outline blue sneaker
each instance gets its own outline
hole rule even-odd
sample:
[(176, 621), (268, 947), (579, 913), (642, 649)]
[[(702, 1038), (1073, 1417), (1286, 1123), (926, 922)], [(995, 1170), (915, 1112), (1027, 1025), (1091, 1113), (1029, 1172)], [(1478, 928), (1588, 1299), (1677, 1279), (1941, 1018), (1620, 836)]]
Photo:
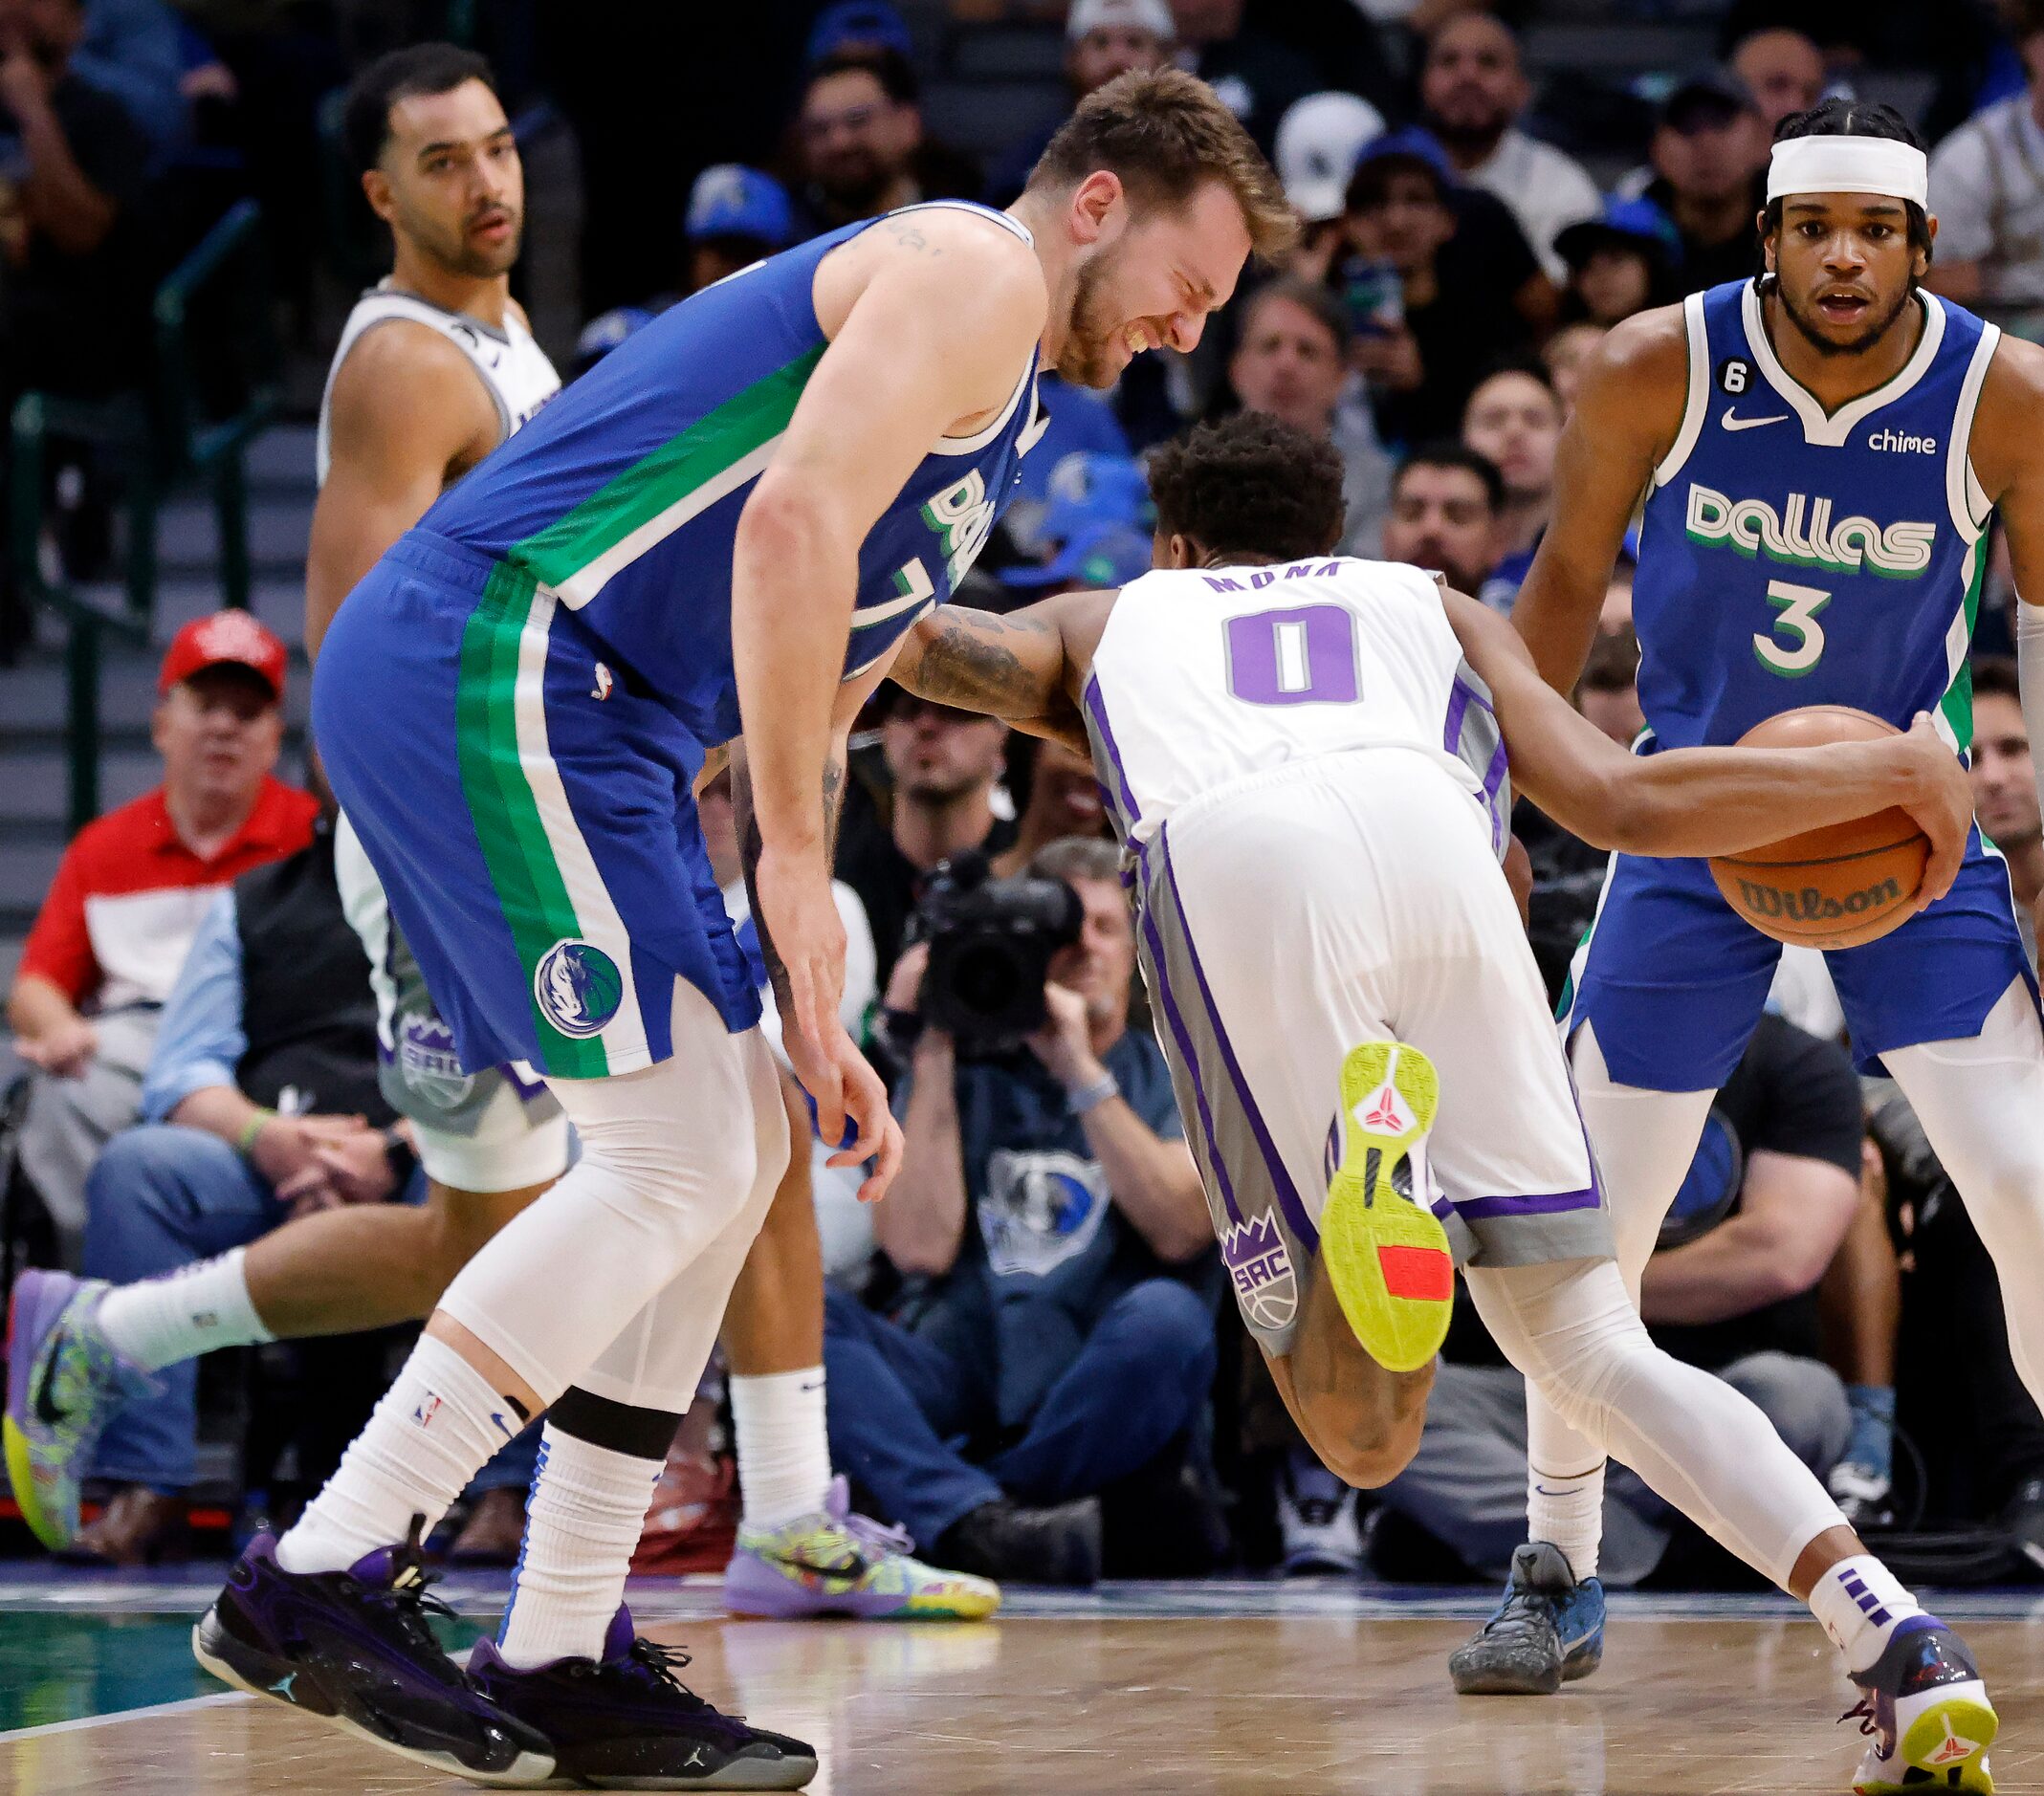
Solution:
[(1990, 1796), (1994, 1788), (1987, 1754), (1998, 1731), (1998, 1719), (1969, 1651), (1956, 1634), (1934, 1616), (1923, 1614), (1899, 1622), (1876, 1664), (1852, 1679), (1867, 1694), (1843, 1719), (1857, 1719), (1872, 1740), (1854, 1782), (1855, 1796), (1923, 1796), (1932, 1791), (1962, 1791)]
[(1515, 1550), (1507, 1589), (1501, 1604), (1477, 1633), (1450, 1655), (1449, 1667), (1455, 1689), (1461, 1694), (1553, 1695), (1563, 1682), (1587, 1677), (1602, 1661), (1605, 1593), (1598, 1579), (1575, 1580), (1561, 1550), (1548, 1543), (1531, 1543)]
[(23, 1271), (13, 1286), (7, 1324), (8, 1387), (0, 1431), (10, 1480), (24, 1520), (44, 1546), (55, 1552), (70, 1547), (78, 1533), (79, 1491), (105, 1426), (125, 1403), (158, 1390), (158, 1380), (118, 1354), (98, 1329), (94, 1317), (109, 1284), (56, 1271)]
[(452, 1612), (428, 1593), (416, 1521), (407, 1543), (368, 1554), (345, 1571), (295, 1575), (280, 1566), (270, 1536), (257, 1536), (231, 1568), (227, 1586), (192, 1632), (193, 1654), (205, 1671), (242, 1692), (275, 1700), (405, 1759), (490, 1786), (545, 1788), (557, 1770), (549, 1739), (496, 1706), (446, 1654), (429, 1624), (430, 1615)]

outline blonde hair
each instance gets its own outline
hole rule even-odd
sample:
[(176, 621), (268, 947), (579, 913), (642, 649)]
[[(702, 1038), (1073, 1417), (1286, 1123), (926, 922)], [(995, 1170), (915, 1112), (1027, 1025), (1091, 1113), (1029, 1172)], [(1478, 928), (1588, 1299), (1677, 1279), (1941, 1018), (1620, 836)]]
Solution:
[(1088, 96), (1051, 139), (1030, 177), (1030, 189), (1070, 187), (1100, 169), (1115, 173), (1135, 203), (1182, 207), (1209, 181), (1225, 186), (1240, 207), (1257, 254), (1268, 262), (1283, 255), (1296, 244), (1301, 227), (1278, 177), (1244, 128), (1206, 83), (1182, 70), (1127, 72)]

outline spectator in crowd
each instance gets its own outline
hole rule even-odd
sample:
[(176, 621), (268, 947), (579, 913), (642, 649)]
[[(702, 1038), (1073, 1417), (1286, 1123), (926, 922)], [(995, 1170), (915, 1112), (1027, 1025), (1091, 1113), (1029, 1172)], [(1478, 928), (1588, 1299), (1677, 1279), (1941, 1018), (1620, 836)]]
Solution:
[(1507, 208), (1491, 194), (1457, 186), (1444, 154), (1425, 132), (1407, 130), (1387, 134), (1363, 149), (1349, 190), (1348, 227), (1352, 246), (1363, 257), (1388, 265), (1397, 279), (1400, 319), (1357, 339), (1356, 361), (1370, 382), (1378, 431), (1388, 443), (1413, 444), (1456, 431), (1469, 394), (1487, 366), (1544, 334), (1555, 320), (1557, 296)]
[(1300, 99), (1326, 86), (1310, 59), (1253, 23), (1245, 22), (1245, 0), (1170, 0), (1179, 49), (1176, 61), (1207, 82), (1245, 126), (1267, 156), (1272, 151), (1278, 123), (1288, 108)]
[(2006, 658), (1975, 658), (1972, 667), (1972, 734), (1970, 770), (1978, 825), (2007, 862), (2016, 912), (2033, 966), (2037, 960), (2034, 913), (2040, 896), (2044, 896), (2044, 839), (2040, 839), (2038, 792), (2015, 668)]
[(665, 292), (633, 305), (616, 307), (588, 321), (577, 338), (575, 374), (584, 373), (639, 328), (673, 303), (788, 246), (794, 228), (792, 204), (784, 187), (768, 174), (737, 164), (720, 164), (702, 170), (693, 184), (683, 221), (687, 259), (678, 291)]
[(1035, 857), (1057, 841), (1108, 836), (1109, 825), (1091, 758), (1047, 738), (1024, 737), (1029, 757), (1028, 796), (1018, 821), (1018, 836), (1013, 846), (991, 862), (996, 877), (1011, 877), (1024, 872)]
[(1652, 142), (1650, 158), (1657, 176), (1645, 193), (1673, 223), (1680, 242), (1678, 279), (1681, 293), (1693, 292), (1753, 274), (1757, 256), (1756, 218), (1765, 202), (1764, 169), (1770, 142), (1751, 97), (1740, 83), (1722, 70), (1707, 70), (1683, 80), (1665, 100)]
[[(1713, 1371), (1759, 1405), (1792, 1450), (1821, 1478), (1839, 1457), (1850, 1424), (1842, 1383), (1820, 1356), (1816, 1287), (1838, 1248), (1858, 1204), (1861, 1130), (1858, 1086), (1844, 1050), (1769, 1015), (1713, 1106), (1695, 1158), (1644, 1275), (1640, 1307), (1658, 1342), (1680, 1358)], [(1493, 1357), (1486, 1340), (1462, 1326), (1449, 1340), (1449, 1362), (1438, 1370), (1421, 1444), (1413, 1463), (1382, 1492), (1386, 1505), (1453, 1549), (1473, 1570), (1501, 1573), (1523, 1538), (1528, 1462), (1523, 1380), (1504, 1367), (1467, 1361)], [(1674, 1531), (1675, 1513), (1630, 1473), (1614, 1466), (1607, 1487), (1599, 1578), (1613, 1587), (1635, 1584), (1659, 1563)], [(1378, 1559), (1378, 1570), (1396, 1577), (1398, 1568)]]
[[(344, 915), (334, 875), (332, 833), (323, 824), (306, 848), (241, 876), (228, 891), (214, 894), (167, 1003), (143, 1091), (142, 1124), (109, 1142), (88, 1179), (84, 1273), (121, 1286), (100, 1304), (99, 1321), (122, 1348), (157, 1365), (149, 1347), (164, 1305), (178, 1308), (173, 1287), (144, 1281), (247, 1244), (294, 1216), (341, 1205), (423, 1200), (424, 1174), (378, 1084), (376, 1018), (366, 957)], [(194, 1481), (197, 1360), (183, 1357), (158, 1371), (159, 1390), (137, 1396), (116, 1414), (99, 1442), (94, 1475), (117, 1486), (100, 1519), (81, 1531), (73, 1551), (117, 1566), (154, 1560), (184, 1528), (186, 1489)], [(532, 1473), (531, 1454), (506, 1473), (513, 1485)]]
[(1555, 246), (1558, 233), (1573, 223), (1597, 216), (1603, 204), (1597, 186), (1581, 165), (1562, 151), (1528, 135), (1518, 125), (1532, 97), (1515, 35), (1501, 18), (1485, 10), (1458, 12), (1438, 26), (1427, 41), (1418, 89), (1426, 126), (1442, 144), (1462, 180), (1495, 195), (1508, 207), (1551, 280), (1560, 283), (1565, 270)]
[(184, 83), (187, 72), (184, 24), (166, 0), (85, 0), (83, 33), (71, 63), (78, 77), (119, 99), (150, 142), (152, 170), (188, 140), (190, 120)]
[(924, 877), (943, 860), (973, 848), (994, 856), (1015, 841), (1015, 823), (996, 814), (995, 796), (1002, 772), (1006, 728), (997, 720), (924, 701), (890, 686), (881, 728), (882, 751), (893, 792), (890, 824), (845, 833), (840, 844), (835, 873), (858, 894), (873, 931), (877, 977), (884, 987), (894, 966)]
[(1727, 59), (1728, 70), (1752, 97), (1769, 142), (1784, 120), (1814, 107), (1823, 97), (1826, 81), (1825, 59), (1816, 43), (1802, 32), (1787, 25), (1752, 30), (1735, 43)]
[(1669, 303), (1680, 296), (1673, 269), (1680, 249), (1673, 228), (1660, 208), (1645, 199), (1614, 199), (1598, 215), (1573, 223), (1559, 233), (1555, 247), (1568, 271), (1561, 305), (1563, 318), (1609, 327), (1645, 309)]
[(1245, 409), (1268, 412), (1311, 434), (1331, 441), (1342, 454), (1347, 519), (1338, 551), (1352, 555), (1373, 555), (1380, 541), (1389, 494), (1392, 461), (1377, 439), (1366, 404), (1355, 389), (1349, 366), (1352, 328), (1340, 303), (1325, 285), (1285, 275), (1256, 290), (1240, 307), (1239, 339), (1229, 365), (1229, 381)]
[(978, 196), (983, 185), (976, 169), (955, 153), (926, 139), (919, 104), (919, 85), (912, 64), (896, 51), (853, 48), (837, 52), (809, 71), (798, 117), (806, 235), (812, 235), (927, 199)]
[(1152, 563), (1154, 513), (1142, 466), (1129, 455), (1082, 452), (1066, 455), (1052, 471), (1047, 499), (1014, 538), (1040, 559), (1001, 569), (998, 580), (1014, 594), (1013, 603), (1023, 603), (1066, 590), (1120, 586), (1148, 571)]
[[(906, 1139), (902, 1175), (873, 1220), (881, 1246), (901, 1273), (930, 1281), (927, 1299), (908, 1325), (872, 1314), (840, 1292), (828, 1297), (825, 1346), (833, 1458), (945, 1566), (1033, 1582), (1090, 1583), (1098, 1568), (1098, 1493), (1184, 1444), (1206, 1404), (1216, 1367), (1212, 1231), (1161, 1054), (1152, 1039), (1126, 1026), (1136, 951), (1113, 843), (1089, 839), (1055, 843), (1035, 859), (1033, 873), (1070, 884), (1084, 907), (1083, 934), (1050, 962), (1045, 1024), (1017, 1049), (965, 1060), (943, 1030), (922, 1020), (910, 1076), (895, 1097)], [(890, 1009), (913, 1013), (923, 1006), (927, 948), (903, 955), (887, 993)]]
[(1574, 703), (1579, 712), (1617, 745), (1629, 749), (1645, 724), (1637, 690), (1640, 647), (1629, 623), (1614, 630), (1599, 629), (1577, 685)]
[(804, 45), (803, 65), (811, 70), (832, 56), (847, 52), (860, 53), (888, 52), (912, 61), (915, 54), (914, 39), (905, 17), (887, 0), (839, 0), (817, 13)]
[(1307, 96), (1287, 109), (1276, 132), (1274, 162), (1288, 201), (1306, 226), (1292, 271), (1311, 280), (1327, 280), (1345, 238), (1342, 223), (1350, 181), (1363, 146), (1384, 133), (1383, 115), (1367, 100), (1346, 92), (1329, 91)]
[(1051, 372), (1038, 376), (1037, 398), (1045, 427), (1036, 449), (1024, 457), (1010, 506), (998, 526), (1020, 556), (1037, 561), (1048, 559), (1060, 546), (1097, 523), (1142, 529), (1151, 519), (1146, 479), (1112, 409), (1097, 392), (1068, 385)]
[(1562, 324), (1542, 347), (1541, 358), (1563, 411), (1564, 422), (1572, 412), (1583, 367), (1606, 333), (1607, 327), (1583, 319)]
[(1996, 312), (2017, 312), (2044, 305), (2044, 0), (2019, 0), (2010, 9), (2014, 40), (2030, 80), (2027, 88), (1980, 111), (1937, 145), (1930, 158), (1929, 208), (1938, 220), (1936, 256), (1927, 284), (1959, 303)]
[(987, 198), (992, 205), (1005, 207), (1018, 196), (1052, 135), (1081, 99), (1115, 77), (1132, 70), (1154, 70), (1171, 62), (1176, 47), (1176, 28), (1167, 0), (1072, 0), (1065, 23), (1066, 49), (1064, 66), (1070, 102), (1056, 115), (1022, 138), (996, 164), (989, 178)]
[(1540, 363), (1531, 361), (1501, 368), (1484, 379), (1472, 393), (1462, 420), (1462, 440), (1497, 467), (1505, 484), (1506, 503), (1498, 521), (1501, 560), (1478, 597), (1494, 609), (1508, 613), (1551, 515), (1554, 465), (1563, 421), (1562, 407)]
[(1400, 464), (1394, 477), (1390, 512), (1383, 531), (1382, 558), (1442, 574), (1453, 588), (1472, 597), (1480, 593), (1499, 559), (1499, 519), (1506, 498), (1502, 476), (1493, 462), (1462, 443), (1444, 438), (1413, 451)]
[(17, 1051), (35, 1070), (18, 1148), (20, 1166), (48, 1208), (70, 1262), (84, 1224), (84, 1180), (106, 1139), (134, 1123), (162, 1007), (215, 892), (247, 871), (306, 846), (318, 808), (311, 796), (275, 779), (287, 654), (279, 639), (245, 612), (226, 611), (184, 625), (162, 661), (152, 732), (165, 773), (162, 785), (89, 824), (68, 847), (25, 947), (7, 1010)]

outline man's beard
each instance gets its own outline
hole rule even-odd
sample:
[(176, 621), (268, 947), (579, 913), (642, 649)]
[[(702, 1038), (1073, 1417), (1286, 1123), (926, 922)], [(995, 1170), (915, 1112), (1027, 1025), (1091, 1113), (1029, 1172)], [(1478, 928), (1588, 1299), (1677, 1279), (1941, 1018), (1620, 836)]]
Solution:
[(1066, 339), (1057, 358), (1056, 372), (1073, 384), (1099, 389), (1111, 387), (1120, 374), (1111, 347), (1120, 331), (1107, 318), (1108, 309), (1104, 289), (1119, 252), (1110, 249), (1081, 263), (1075, 272)]
[(1896, 299), (1884, 314), (1853, 339), (1841, 342), (1821, 335), (1821, 327), (1809, 320), (1777, 278), (1776, 286), (1786, 316), (1810, 346), (1822, 357), (1857, 356), (1874, 347), (1895, 324), (1917, 293), (1913, 282)]
[(877, 158), (863, 152), (846, 158), (827, 170), (818, 170), (816, 186), (829, 205), (848, 215), (866, 216), (879, 208), (892, 178)]
[(477, 279), (495, 278), (507, 273), (519, 257), (523, 220), (514, 213), (514, 230), (502, 245), (491, 249), (473, 244), (467, 234), (466, 225), (448, 234), (437, 229), (411, 228), (407, 233), (427, 251), (431, 260), (451, 274)]

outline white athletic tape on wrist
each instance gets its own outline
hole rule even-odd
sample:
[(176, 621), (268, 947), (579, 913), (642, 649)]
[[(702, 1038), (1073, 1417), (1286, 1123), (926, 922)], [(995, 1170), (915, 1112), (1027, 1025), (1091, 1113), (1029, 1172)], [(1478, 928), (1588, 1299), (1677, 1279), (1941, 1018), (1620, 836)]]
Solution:
[(1927, 159), (1922, 150), (1900, 141), (1863, 136), (1827, 136), (1791, 139), (1775, 142), (1771, 150), (1767, 193), (1769, 203), (1792, 195), (1830, 192), (1852, 192), (1883, 195), (1927, 207)]

